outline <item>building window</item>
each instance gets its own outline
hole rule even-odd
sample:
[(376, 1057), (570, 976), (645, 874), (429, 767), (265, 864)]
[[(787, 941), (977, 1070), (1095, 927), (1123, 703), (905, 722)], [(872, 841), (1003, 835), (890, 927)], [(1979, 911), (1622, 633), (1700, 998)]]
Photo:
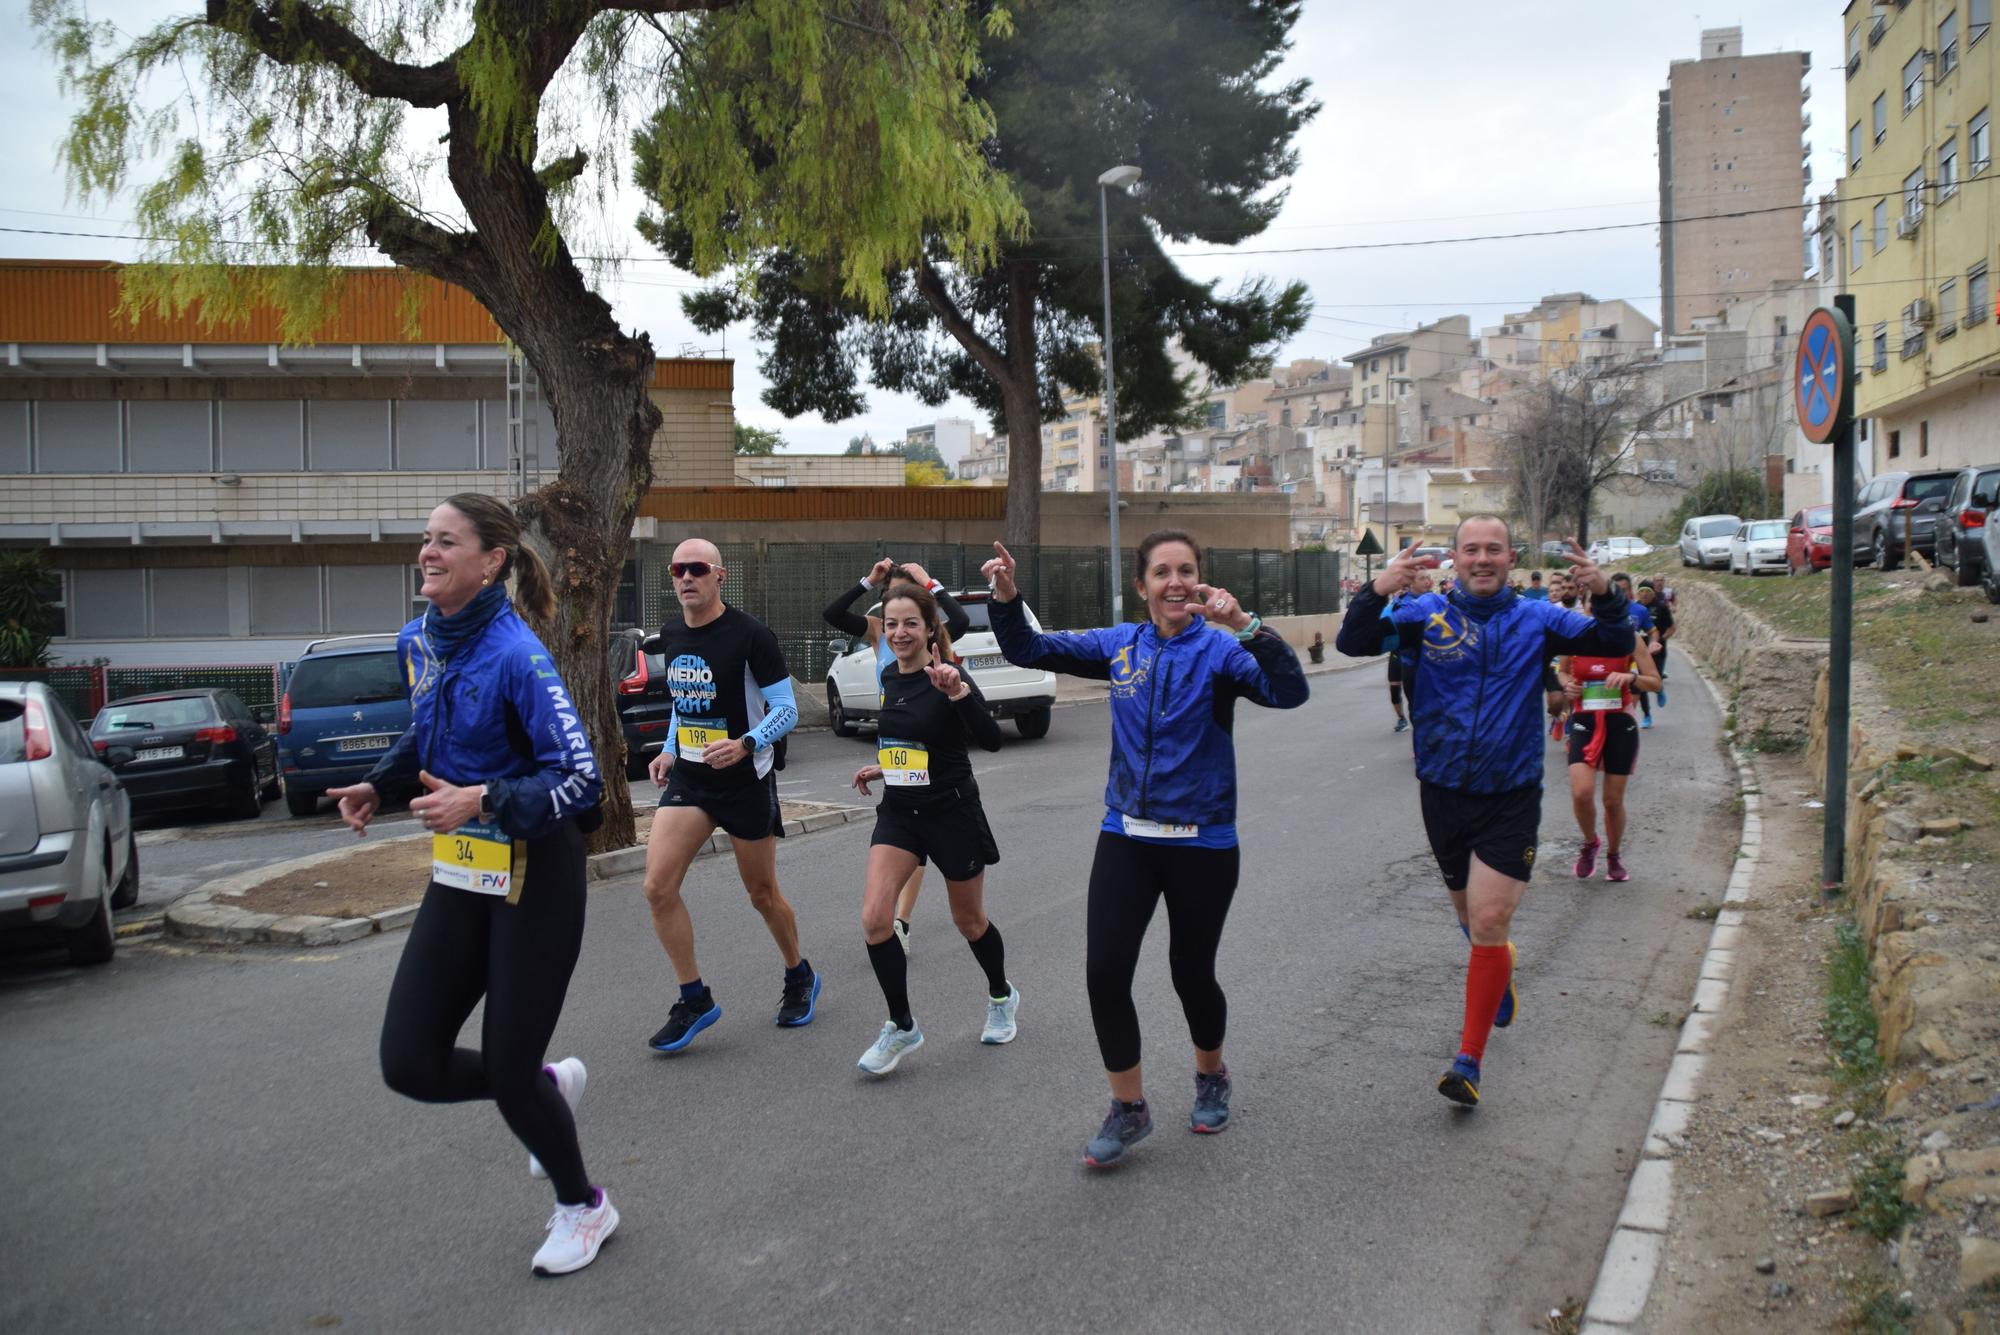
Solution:
[(1975, 44), (1985, 36), (1991, 25), (1991, 0), (1967, 0), (1967, 46)]
[(1990, 162), (1990, 134), (1989, 109), (1983, 109), (1971, 118), (1967, 133), (1969, 162), (1968, 174), (1976, 176), (1985, 170)]
[(1911, 57), (1902, 69), (1903, 109), (1907, 114), (1922, 102), (1923, 68), (1927, 53), (1920, 50)]
[(1938, 25), (1937, 42), (1938, 77), (1942, 78), (1950, 73), (1957, 67), (1959, 55), (1957, 16), (1955, 10)]
[(1955, 136), (1940, 147), (1938, 154), (1939, 177), (1937, 184), (1937, 198), (1940, 203), (1954, 195), (1958, 187), (1958, 148)]
[(1923, 212), (1925, 179), (1923, 167), (1919, 168), (1904, 178), (1902, 188), (1903, 217), (1910, 219), (1918, 218)]
[(1857, 273), (1862, 269), (1863, 253), (1860, 222), (1850, 228), (1849, 247), (1849, 273)]
[(1950, 336), (1956, 326), (1957, 295), (1957, 279), (1950, 279), (1940, 283), (1937, 307), (1937, 328), (1940, 339)]
[(1990, 314), (1987, 265), (1983, 260), (1969, 271), (1966, 284), (1967, 322), (1983, 321)]
[(1850, 127), (1848, 137), (1847, 160), (1847, 170), (1850, 177), (1857, 172), (1862, 161), (1862, 122), (1856, 121)]
[(1875, 253), (1879, 254), (1885, 249), (1888, 236), (1888, 225), (1886, 207), (1886, 201), (1878, 200), (1874, 205), (1872, 215), (1873, 237), (1873, 246)]
[(1919, 457), (1928, 457), (1928, 424), (1927, 419), (1919, 422)]
[[(192, 568), (163, 568), (150, 571), (150, 635), (178, 637), (201, 636), (228, 637), (231, 633), (228, 590), (229, 570), (221, 566)], [(137, 631), (136, 625), (127, 634)]]
[(1847, 77), (1851, 79), (1858, 71), (1861, 58), (1862, 28), (1857, 24), (1847, 32), (1847, 42), (1846, 59)]
[(1873, 328), (1872, 370), (1878, 374), (1887, 369), (1888, 345), (1887, 323), (1877, 323)]
[(1886, 118), (1886, 93), (1877, 95), (1872, 104), (1872, 132), (1874, 144), (1880, 145), (1886, 134), (1887, 123)]
[(1405, 372), (1407, 369), (1407, 352), (1399, 353), (1397, 357), (1397, 372)]
[(1888, 433), (1887, 450), (1887, 457), (1893, 459), (1900, 457), (1900, 430), (1892, 430)]
[(137, 569), (116, 570), (81, 570), (73, 572), (71, 580), (72, 608), (71, 637), (83, 639), (110, 638), (136, 638), (142, 635), (145, 624), (145, 572)]

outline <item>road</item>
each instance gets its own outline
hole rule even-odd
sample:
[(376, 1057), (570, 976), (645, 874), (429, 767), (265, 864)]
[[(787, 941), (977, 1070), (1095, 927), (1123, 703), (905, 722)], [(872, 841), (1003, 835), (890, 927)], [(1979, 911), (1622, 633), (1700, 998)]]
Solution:
[[(1091, 1174), (1077, 1160), (1106, 1100), (1082, 987), (1084, 893), (1105, 768), (1107, 717), (1101, 705), (1061, 710), (1050, 738), (981, 758), (981, 779), (1004, 858), (989, 878), (989, 904), (1025, 1000), (1013, 1046), (980, 1047), (983, 981), (931, 885), (917, 913), (910, 986), (928, 1046), (880, 1083), (854, 1071), (883, 1013), (857, 929), (866, 822), (786, 841), (779, 868), (828, 989), (809, 1029), (774, 1029), (779, 962), (724, 858), (699, 862), (688, 884), (706, 974), (727, 1015), (684, 1055), (662, 1059), (644, 1047), (674, 992), (633, 878), (594, 889), (584, 955), (552, 1055), (578, 1052), (591, 1067), (580, 1123), (591, 1172), (614, 1193), (625, 1223), (595, 1268), (556, 1282), (528, 1273), (550, 1197), (490, 1106), (420, 1107), (387, 1093), (374, 1065), (377, 1030), (400, 935), (310, 953), (131, 946), (98, 972), (22, 957), (0, 962), (0, 1058), (11, 1072), (0, 1106), (14, 1144), (0, 1160), (0, 1190), (11, 1204), (0, 1329), (51, 1331), (409, 1330), (492, 1332), (781, 1329), (1523, 1331), (1590, 1286), (1690, 993), (1707, 925), (1683, 914), (1720, 897), (1737, 837), (1712, 704), (1691, 680), (1678, 682), (1635, 781), (1630, 884), (1578, 883), (1566, 871), (1578, 840), (1560, 787), (1549, 790), (1540, 874), (1517, 919), (1522, 1017), (1489, 1047), (1482, 1108), (1455, 1111), (1432, 1088), (1457, 1036), (1465, 952), (1421, 838), (1407, 737), (1392, 734), (1378, 667), (1314, 678), (1314, 700), (1295, 714), (1246, 707), (1237, 714), (1245, 872), (1222, 949), (1236, 1120), (1220, 1138), (1186, 1134), (1190, 1063), (1157, 919), (1137, 982), (1158, 1129), (1116, 1173)], [(799, 738), (784, 778), (794, 796), (833, 798), (868, 748), (821, 733)]]

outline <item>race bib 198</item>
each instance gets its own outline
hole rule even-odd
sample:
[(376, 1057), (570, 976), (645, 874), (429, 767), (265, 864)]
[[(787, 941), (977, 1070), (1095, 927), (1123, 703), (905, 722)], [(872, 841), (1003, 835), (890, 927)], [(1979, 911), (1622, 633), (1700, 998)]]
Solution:
[(1120, 814), (1125, 834), (1134, 837), (1161, 839), (1193, 839), (1199, 837), (1199, 826), (1194, 824), (1162, 823)]
[(484, 894), (512, 897), (515, 889), (514, 847), (511, 838), (496, 825), (474, 821), (466, 824), (451, 833), (433, 835), (433, 878), (438, 884)]
[(711, 743), (728, 739), (726, 721), (721, 719), (679, 718), (677, 722), (676, 750), (680, 759), (698, 763), (703, 761), (704, 749)]
[(930, 782), (928, 751), (924, 746), (892, 738), (882, 738), (878, 748), (878, 764), (882, 771), (885, 784), (891, 786), (928, 786)]

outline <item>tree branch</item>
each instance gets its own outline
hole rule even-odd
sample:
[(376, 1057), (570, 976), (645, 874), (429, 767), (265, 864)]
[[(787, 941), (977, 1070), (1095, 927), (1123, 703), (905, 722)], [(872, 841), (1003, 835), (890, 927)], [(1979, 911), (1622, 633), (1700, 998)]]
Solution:
[(997, 383), (1008, 384), (1012, 379), (1012, 369), (1000, 351), (981, 335), (952, 299), (940, 276), (926, 258), (916, 273), (918, 289), (947, 331)]
[(566, 157), (555, 160), (536, 171), (536, 179), (545, 191), (554, 191), (581, 175), (590, 159), (586, 151), (578, 149)]
[(371, 190), (364, 212), (364, 228), (373, 244), (400, 266), (472, 289), (476, 296), (487, 269), (484, 245), (477, 233), (452, 231), (417, 217), (363, 180), (340, 183)]
[(206, 0), (206, 23), (238, 34), (265, 57), (285, 66), (326, 65), (339, 69), (366, 95), (397, 100), (418, 108), (440, 106), (460, 91), (455, 70), (449, 61), (420, 67), (385, 59), (352, 30), (306, 0), (300, 0), (283, 16), (258, 6), (255, 0)]

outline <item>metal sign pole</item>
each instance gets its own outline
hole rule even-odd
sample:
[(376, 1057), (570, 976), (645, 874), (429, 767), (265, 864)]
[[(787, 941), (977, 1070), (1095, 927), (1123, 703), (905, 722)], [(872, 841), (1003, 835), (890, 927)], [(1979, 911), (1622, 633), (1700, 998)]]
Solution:
[[(1830, 898), (1843, 885), (1849, 764), (1856, 441), (1852, 410), (1856, 376), (1850, 351), (1841, 372), (1846, 382), (1840, 387), (1844, 420), (1833, 439), (1834, 517), (1830, 607), (1826, 761), (1822, 863), (1822, 895)], [(1852, 294), (1839, 294), (1834, 305), (1851, 329), (1857, 307)]]

